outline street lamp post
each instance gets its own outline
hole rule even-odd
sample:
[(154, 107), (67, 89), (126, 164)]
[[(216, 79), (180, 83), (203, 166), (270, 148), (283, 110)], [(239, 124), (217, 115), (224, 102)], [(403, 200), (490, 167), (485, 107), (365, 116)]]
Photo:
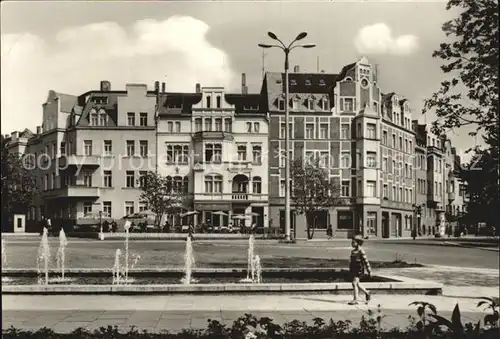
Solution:
[(284, 64), (285, 72), (285, 150), (286, 154), (285, 159), (285, 241), (290, 241), (290, 210), (291, 212), (290, 203), (290, 161), (289, 154), (290, 156), (289, 133), (289, 53), (296, 48), (312, 48), (317, 45), (313, 44), (293, 45), (298, 41), (303, 40), (307, 35), (306, 31), (301, 33), (287, 46), (272, 32), (268, 32), (268, 36), (280, 44), (258, 44), (259, 47), (264, 48), (280, 48), (285, 54), (285, 60)]

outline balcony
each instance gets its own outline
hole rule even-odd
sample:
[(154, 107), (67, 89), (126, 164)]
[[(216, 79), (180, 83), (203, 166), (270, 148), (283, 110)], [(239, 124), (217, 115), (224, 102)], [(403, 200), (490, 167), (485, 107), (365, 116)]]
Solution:
[(99, 187), (90, 187), (81, 185), (73, 185), (66, 187), (57, 189), (45, 192), (45, 198), (50, 199), (73, 198), (80, 198), (97, 199), (100, 195), (100, 191)]
[(268, 200), (268, 196), (264, 194), (252, 193), (196, 193), (194, 196), (195, 201), (199, 202), (204, 201), (215, 201), (236, 202), (265, 202)]
[(234, 139), (232, 132), (216, 131), (200, 131), (202, 132), (197, 132), (193, 134), (193, 140), (197, 141), (198, 140), (224, 140), (233, 141)]
[(58, 158), (59, 169), (62, 169), (70, 167), (78, 167), (83, 166), (96, 167), (100, 167), (100, 157), (96, 156), (82, 155), (64, 155)]

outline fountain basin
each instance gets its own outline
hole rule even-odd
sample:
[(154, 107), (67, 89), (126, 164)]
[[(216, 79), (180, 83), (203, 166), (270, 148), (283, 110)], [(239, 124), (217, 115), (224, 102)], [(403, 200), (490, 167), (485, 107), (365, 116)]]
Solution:
[[(347, 280), (348, 271), (340, 269), (312, 268), (298, 269), (268, 268), (262, 272), (263, 283), (257, 284), (240, 282), (246, 275), (246, 269), (199, 269), (193, 270), (193, 276), (199, 283), (187, 285), (180, 284), (183, 273), (182, 269), (135, 269), (130, 271), (129, 276), (133, 277), (133, 281), (126, 285), (111, 285), (112, 279), (111, 270), (71, 269), (66, 272), (66, 276), (73, 279), (67, 284), (37, 285), (37, 270), (6, 270), (1, 274), (12, 279), (2, 285), (2, 293), (13, 294), (166, 294), (193, 293), (203, 294), (238, 293), (278, 294), (285, 293), (314, 294), (322, 293), (347, 294), (352, 293), (352, 284)], [(438, 295), (442, 293), (443, 284), (395, 276), (374, 276), (369, 280), (364, 280), (363, 285), (374, 292), (384, 294), (429, 294)]]

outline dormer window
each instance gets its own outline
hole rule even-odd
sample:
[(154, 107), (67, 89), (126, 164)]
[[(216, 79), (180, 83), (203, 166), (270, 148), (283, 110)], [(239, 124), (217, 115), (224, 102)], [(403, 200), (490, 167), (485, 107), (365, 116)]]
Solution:
[(320, 101), (320, 106), (322, 110), (328, 110), (329, 108), (329, 102), (327, 98), (322, 98)]
[(324, 80), (322, 79), (320, 79), (319, 84), (321, 86), (325, 86), (326, 85)]
[(108, 115), (105, 113), (100, 113), (99, 116), (99, 125), (102, 126), (107, 126), (108, 120), (107, 121)]
[(290, 85), (294, 86), (298, 84), (297, 83), (295, 79), (291, 79), (293, 80), (290, 80)]
[(292, 101), (292, 109), (297, 110), (299, 109), (300, 103), (298, 99), (296, 98), (295, 97)]
[(90, 125), (93, 126), (97, 126), (98, 124), (98, 117), (97, 113), (91, 113), (90, 116)]
[(343, 80), (345, 81), (352, 82), (353, 80), (351, 77), (347, 77)]
[(278, 106), (279, 110), (285, 110), (285, 100), (282, 98), (281, 97), (278, 101)]
[(305, 84), (306, 86), (310, 86), (311, 85), (311, 81), (309, 80), (305, 80)]
[(314, 100), (311, 98), (310, 97), (307, 101), (308, 109), (310, 110), (314, 110)]
[(393, 105), (396, 106), (397, 106), (398, 100), (396, 96), (394, 96), (392, 102), (393, 100)]

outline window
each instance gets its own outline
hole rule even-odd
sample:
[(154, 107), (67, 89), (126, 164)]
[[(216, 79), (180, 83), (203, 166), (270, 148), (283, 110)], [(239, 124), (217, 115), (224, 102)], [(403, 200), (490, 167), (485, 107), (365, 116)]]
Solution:
[(392, 186), (392, 199), (393, 201), (397, 201), (397, 194), (396, 187), (394, 186)]
[(84, 215), (90, 215), (88, 214), (92, 213), (92, 209), (93, 203), (91, 202), (84, 202), (83, 211)]
[(388, 198), (388, 194), (389, 194), (388, 190), (388, 186), (389, 185), (385, 184), (383, 186), (383, 198), (389, 199)]
[(231, 132), (231, 120), (230, 118), (226, 118), (225, 120), (224, 118), (224, 125), (225, 123), (224, 130), (227, 132)]
[(399, 137), (399, 149), (402, 150), (403, 150), (403, 141), (402, 137)]
[(51, 175), (51, 189), (55, 189), (56, 187), (56, 175), (57, 174), (53, 173)]
[(251, 122), (247, 122), (246, 125), (246, 129), (247, 133), (251, 133), (252, 131), (252, 124)]
[(260, 131), (260, 123), (258, 122), (254, 122), (254, 131), (255, 133), (259, 133)]
[(139, 181), (139, 187), (141, 188), (145, 188), (146, 186), (145, 177), (146, 179), (147, 171), (139, 171), (139, 178), (138, 183)]
[(131, 157), (135, 155), (135, 142), (132, 140), (127, 140), (126, 142), (126, 146), (127, 156)]
[(202, 130), (202, 119), (200, 118), (196, 118), (195, 121), (195, 132), (201, 132)]
[(110, 218), (112, 217), (112, 202), (110, 201), (104, 201), (103, 204), (103, 216)]
[(341, 157), (341, 168), (345, 169), (350, 168), (351, 168), (350, 153), (348, 152), (342, 152)]
[[(370, 235), (377, 235), (377, 213), (375, 212), (368, 212), (367, 215), (366, 228), (367, 226), (367, 234)], [(364, 79), (365, 81), (367, 80), (365, 79)]]
[(92, 154), (92, 140), (84, 140), (84, 155), (89, 156), (93, 155)]
[(281, 97), (278, 101), (278, 106), (279, 110), (285, 110), (285, 100), (282, 98)]
[(344, 111), (348, 111), (350, 112), (354, 111), (354, 99), (352, 98), (344, 98)]
[(93, 126), (97, 126), (98, 124), (98, 117), (96, 113), (91, 113), (90, 116), (90, 125)]
[(179, 145), (167, 144), (167, 148), (166, 146), (167, 152), (167, 163), (170, 164), (188, 164), (189, 162), (189, 146), (187, 145)]
[(298, 110), (300, 106), (300, 103), (298, 99), (293, 99), (292, 102), (292, 109), (294, 110)]
[(189, 179), (186, 175), (183, 180), (183, 193), (188, 193), (189, 189)]
[(442, 183), (439, 183), (439, 187), (438, 196), (442, 196)]
[(141, 212), (147, 210), (147, 204), (143, 202), (139, 202), (138, 205), (138, 211)]
[(383, 172), (388, 172), (388, 165), (387, 158), (384, 157), (382, 160), (382, 168)]
[(413, 193), (412, 189), (409, 189), (409, 201), (407, 202), (412, 203), (413, 203)]
[(413, 145), (411, 140), (409, 140), (409, 152), (412, 153), (413, 153)]
[(237, 148), (237, 155), (238, 161), (246, 161), (246, 145), (238, 145)]
[(314, 124), (306, 124), (306, 139), (314, 139)]
[(409, 179), (413, 178), (413, 168), (411, 164), (410, 163), (409, 168), (408, 178), (411, 178)]
[(258, 164), (258, 165), (262, 164), (262, 147), (259, 145), (253, 145), (252, 148), (252, 163), (254, 164)]
[(106, 113), (103, 113), (99, 114), (99, 125), (102, 126), (107, 126), (108, 119), (108, 115)]
[(319, 167), (328, 169), (330, 166), (329, 156), (329, 152), (327, 151), (323, 151), (319, 153)]
[(374, 181), (367, 181), (367, 185), (366, 188), (367, 188), (366, 192), (366, 196), (369, 197), (376, 197), (376, 182)]
[(368, 123), (367, 126), (367, 138), (370, 139), (376, 139), (376, 125), (374, 124)]
[(404, 173), (404, 175), (407, 179), (409, 176), (409, 171), (408, 164), (404, 164), (404, 169), (405, 167)]
[(377, 167), (376, 156), (376, 152), (367, 152), (367, 159), (366, 166), (369, 168), (375, 168)]
[(211, 118), (207, 118), (206, 120), (205, 118), (205, 131), (212, 131), (212, 120)]
[(350, 125), (348, 124), (342, 124), (341, 127), (341, 138), (344, 139), (350, 139)]
[(328, 124), (320, 124), (320, 139), (328, 139)]
[(135, 181), (134, 176), (135, 178), (134, 171), (126, 171), (126, 186), (127, 188), (131, 188), (135, 187)]
[(104, 171), (103, 178), (104, 183), (104, 187), (111, 188), (112, 186), (112, 171)]
[(392, 134), (392, 145), (390, 145), (394, 148), (396, 148), (396, 135), (394, 134)]
[(128, 112), (127, 115), (127, 120), (128, 126), (135, 126), (135, 113), (131, 112)]
[(382, 134), (382, 143), (383, 145), (387, 145), (388, 141), (387, 137), (388, 139), (387, 131), (384, 130)]
[[(285, 167), (286, 158), (287, 156), (285, 150), (281, 150), (280, 152), (279, 167), (283, 168), (284, 167)], [(293, 152), (291, 149), (288, 156), (289, 159), (293, 159)]]
[(309, 110), (314, 110), (315, 106), (314, 108), (315, 104), (314, 106), (314, 100), (312, 99), (308, 99), (307, 102), (307, 106)]
[(148, 114), (144, 112), (141, 112), (140, 115), (140, 126), (146, 126), (148, 125), (148, 121), (147, 120)]
[(65, 142), (61, 142), (60, 147), (60, 152), (61, 156), (66, 155), (66, 144)]
[(356, 136), (357, 138), (361, 138), (362, 136), (362, 130), (361, 125), (359, 122), (357, 125)]
[(405, 139), (405, 152), (409, 152), (409, 148), (408, 141), (409, 140)]
[(217, 96), (216, 99), (216, 106), (217, 108), (221, 108), (221, 96)]
[(409, 193), (408, 189), (405, 189), (405, 196), (404, 201), (405, 203), (409, 203)]
[(206, 108), (211, 108), (211, 98), (212, 97), (208, 96), (206, 98)]
[(398, 201), (402, 201), (403, 197), (402, 188), (399, 188), (399, 190)]
[(341, 186), (341, 191), (342, 197), (349, 197), (351, 196), (350, 181), (346, 180), (343, 180)]
[(104, 140), (104, 148), (103, 146), (104, 152), (103, 156), (111, 156), (112, 154), (112, 141), (110, 140)]
[(281, 180), (280, 183), (280, 197), (284, 197), (285, 195), (285, 180)]
[(167, 124), (167, 130), (169, 133), (173, 133), (173, 123), (172, 121), (168, 121)]
[(178, 121), (176, 121), (175, 124), (175, 131), (176, 133), (180, 133), (181, 131), (181, 123)]
[(373, 110), (377, 113), (379, 112), (378, 105), (378, 103), (377, 102), (373, 102)]
[(319, 103), (322, 110), (328, 110), (329, 108), (329, 103), (328, 99), (324, 98), (322, 98)]
[(285, 137), (286, 129), (286, 125), (285, 123), (281, 123), (280, 130), (280, 139), (284, 139)]
[(134, 202), (132, 201), (126, 201), (125, 204), (125, 214), (126, 216), (134, 214)]
[(218, 175), (207, 175), (209, 176), (205, 176), (205, 193), (222, 193), (222, 176)]
[(140, 156), (144, 158), (148, 156), (148, 141), (146, 140), (143, 140), (139, 141), (139, 152)]
[(350, 230), (354, 229), (353, 215), (352, 212), (348, 211), (338, 211), (337, 215), (338, 215), (337, 229), (342, 230)]
[(261, 194), (262, 192), (262, 182), (261, 177), (255, 177), (252, 179), (253, 183), (253, 193)]
[(205, 161), (207, 162), (211, 162), (220, 163), (222, 160), (222, 145), (220, 144), (206, 144), (205, 147)]
[(220, 132), (222, 131), (222, 118), (216, 118), (215, 121), (215, 131)]

